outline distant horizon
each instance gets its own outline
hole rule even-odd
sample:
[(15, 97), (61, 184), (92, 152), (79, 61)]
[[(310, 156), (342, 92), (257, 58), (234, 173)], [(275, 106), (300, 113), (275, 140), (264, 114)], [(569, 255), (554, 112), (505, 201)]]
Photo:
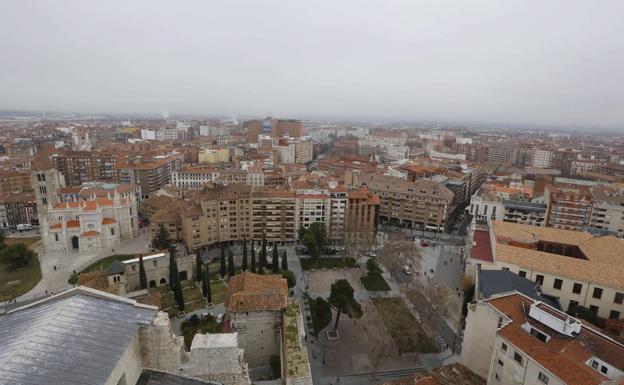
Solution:
[[(73, 115), (77, 118), (92, 116), (106, 118), (130, 118), (156, 120), (179, 119), (186, 118), (194, 120), (209, 119), (226, 119), (235, 116), (240, 121), (271, 117), (279, 119), (293, 119), (305, 121), (321, 121), (339, 123), (387, 124), (392, 125), (409, 124), (446, 125), (451, 127), (440, 127), (440, 129), (461, 129), (459, 128), (494, 130), (518, 130), (559, 131), (576, 133), (580, 130), (591, 129), (593, 133), (583, 133), (586, 134), (607, 133), (624, 134), (624, 125), (615, 127), (598, 127), (576, 126), (536, 123), (514, 123), (498, 121), (455, 121), (440, 119), (399, 119), (387, 117), (352, 117), (324, 116), (320, 114), (314, 117), (308, 114), (300, 115), (229, 113), (201, 113), (167, 112), (168, 117), (164, 117), (162, 112), (125, 112), (62, 110), (36, 110), (0, 108), (0, 119), (7, 114), (26, 114), (42, 118), (43, 114), (64, 115)], [(432, 127), (411, 127), (415, 128), (434, 128)], [(55, 120), (49, 117), (44, 119)]]

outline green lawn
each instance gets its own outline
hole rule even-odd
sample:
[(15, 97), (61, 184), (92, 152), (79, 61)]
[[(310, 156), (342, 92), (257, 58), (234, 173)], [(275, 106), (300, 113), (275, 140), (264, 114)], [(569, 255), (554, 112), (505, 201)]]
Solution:
[(5, 265), (0, 263), (0, 303), (11, 298), (19, 296), (31, 290), (41, 279), (41, 271), (39, 263), (36, 260), (31, 262), (28, 266), (14, 270), (10, 270)]
[(320, 258), (316, 260), (309, 258), (300, 258), (301, 265), (303, 270), (319, 269), (326, 268), (330, 269), (332, 268), (355, 267), (357, 262), (352, 258)]
[(438, 351), (436, 344), (424, 331), (420, 325), (400, 298), (382, 298), (372, 300), (388, 332), (395, 342), (396, 346), (401, 353), (415, 352), (432, 353)]
[(136, 258), (138, 255), (130, 254), (123, 254), (121, 255), (114, 255), (103, 258), (95, 262), (87, 267), (80, 272), (83, 273), (95, 271), (99, 271), (107, 269), (115, 260), (120, 261)]
[[(0, 263), (0, 302), (19, 296), (31, 290), (41, 279), (41, 270), (38, 261), (34, 259), (28, 266), (14, 270), (9, 270), (4, 264)], [(5, 244), (10, 245), (20, 243), (24, 243), (30, 248), (41, 239), (38, 236), (37, 237), (19, 238), (5, 238)]]
[(391, 289), (380, 273), (368, 273), (360, 278), (362, 283), (366, 290), (371, 291), (388, 291)]

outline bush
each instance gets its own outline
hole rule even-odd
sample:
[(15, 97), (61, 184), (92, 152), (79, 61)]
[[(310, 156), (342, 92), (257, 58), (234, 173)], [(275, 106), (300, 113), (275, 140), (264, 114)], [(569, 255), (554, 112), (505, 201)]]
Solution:
[(23, 243), (18, 243), (5, 247), (4, 247), (0, 253), (0, 259), (11, 269), (17, 269), (29, 265), (32, 261), (36, 259), (37, 253), (31, 250)]
[(372, 274), (381, 273), (381, 270), (376, 260), (370, 257), (366, 263), (366, 267), (369, 273)]

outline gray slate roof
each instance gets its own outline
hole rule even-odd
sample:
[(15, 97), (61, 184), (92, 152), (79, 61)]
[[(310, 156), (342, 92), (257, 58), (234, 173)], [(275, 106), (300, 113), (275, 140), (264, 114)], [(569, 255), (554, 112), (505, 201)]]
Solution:
[(119, 261), (115, 260), (111, 264), (107, 269), (107, 275), (125, 274), (125, 265)]
[(485, 299), (497, 294), (516, 291), (536, 300), (542, 301), (560, 310), (560, 305), (555, 298), (542, 294), (538, 284), (520, 276), (510, 271), (502, 270), (480, 270), (478, 278), (478, 292), (482, 294)]
[(16, 384), (75, 385), (83, 384), (96, 385), (105, 383), (121, 356), (137, 333), (140, 326), (151, 324), (156, 314), (156, 310), (138, 306), (124, 301), (99, 297), (79, 288), (25, 308), (17, 310), (0, 318), (0, 385)]

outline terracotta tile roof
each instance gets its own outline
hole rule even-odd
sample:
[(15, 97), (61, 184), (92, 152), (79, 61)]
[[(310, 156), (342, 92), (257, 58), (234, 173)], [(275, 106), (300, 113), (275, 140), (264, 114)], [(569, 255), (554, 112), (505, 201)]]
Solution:
[(52, 161), (49, 156), (42, 151), (37, 151), (33, 160), (31, 164), (31, 171), (40, 171), (52, 169), (55, 167)]
[[(595, 331), (592, 326), (583, 325), (578, 334), (572, 337), (561, 334), (529, 316), (528, 311), (532, 304), (558, 318), (566, 317), (565, 314), (520, 294), (512, 294), (484, 301), (506, 316), (511, 322), (499, 330), (499, 334), (546, 369), (566, 383), (572, 385), (581, 385), (600, 384), (608, 379), (585, 363), (594, 356), (621, 370), (624, 369), (624, 346), (609, 338)], [(528, 322), (548, 334), (551, 338), (545, 343), (530, 334), (520, 326)]]
[[(595, 237), (587, 233), (494, 221), (493, 228), (497, 240), (495, 260), (499, 262), (512, 264), (529, 269), (578, 280), (587, 280), (600, 285), (616, 288), (624, 289), (624, 241), (613, 236)], [(506, 241), (515, 241), (530, 244), (539, 240), (567, 245), (577, 246), (588, 259), (576, 258), (508, 245)]]
[(80, 234), (81, 237), (91, 237), (95, 236), (100, 235), (100, 232), (96, 231), (88, 231)]
[(81, 202), (66, 202), (62, 203), (59, 203), (54, 206), (54, 209), (59, 209), (76, 208), (80, 207)]
[(104, 225), (108, 225), (113, 224), (118, 222), (115, 219), (111, 218), (103, 218), (102, 223), (100, 224)]
[(108, 288), (108, 277), (106, 271), (102, 270), (103, 271), (96, 271), (78, 274), (78, 280), (77, 284), (89, 287), (97, 290), (106, 291)]
[(71, 227), (80, 227), (80, 221), (78, 220), (71, 220), (67, 221), (66, 225), (68, 228)]
[(473, 240), (477, 244), (471, 248), (471, 258), (475, 259), (489, 262), (493, 262), (493, 258), (490, 239), (488, 231), (480, 230), (474, 230)]
[(288, 290), (287, 281), (278, 275), (260, 275), (249, 272), (245, 272), (231, 278), (229, 282), (228, 291), (228, 297), (226, 301), (226, 307), (229, 312), (237, 312), (267, 310), (278, 311), (285, 309), (287, 305)]
[(609, 379), (583, 363), (572, 360), (568, 354), (563, 354), (550, 347), (550, 344), (542, 342), (528, 333), (515, 323), (511, 323), (501, 329), (498, 333), (500, 335), (521, 351), (529, 356), (536, 361), (547, 370), (568, 385), (598, 385)]
[(58, 223), (54, 224), (48, 227), (51, 229), (58, 229), (62, 228), (62, 223)]

